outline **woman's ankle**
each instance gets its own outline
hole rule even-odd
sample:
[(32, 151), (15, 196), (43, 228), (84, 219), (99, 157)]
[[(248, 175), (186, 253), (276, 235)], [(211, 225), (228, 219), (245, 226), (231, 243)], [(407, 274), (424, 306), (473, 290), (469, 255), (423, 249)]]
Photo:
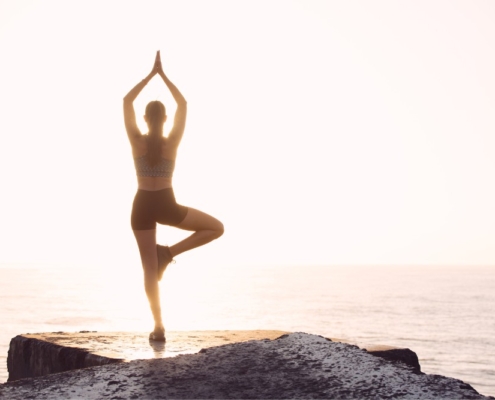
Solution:
[(155, 323), (155, 326), (154, 331), (158, 332), (159, 331), (164, 331), (165, 329), (163, 323), (164, 322), (159, 322), (161, 323)]

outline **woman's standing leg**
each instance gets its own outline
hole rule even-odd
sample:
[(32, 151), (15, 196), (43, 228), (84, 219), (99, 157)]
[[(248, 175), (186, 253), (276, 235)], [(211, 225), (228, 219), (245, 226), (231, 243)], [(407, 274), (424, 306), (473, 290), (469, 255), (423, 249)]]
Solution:
[(144, 283), (145, 289), (153, 316), (155, 323), (155, 328), (154, 332), (158, 333), (163, 330), (163, 324), (161, 312), (159, 288), (157, 271), (158, 269), (158, 264), (156, 248), (156, 229), (151, 230), (133, 230), (139, 248), (144, 275)]

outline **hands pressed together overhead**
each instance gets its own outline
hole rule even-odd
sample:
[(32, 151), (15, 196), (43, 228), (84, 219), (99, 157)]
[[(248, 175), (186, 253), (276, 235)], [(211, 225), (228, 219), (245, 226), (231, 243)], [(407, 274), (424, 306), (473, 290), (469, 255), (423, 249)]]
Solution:
[(168, 78), (163, 71), (160, 54), (160, 51), (157, 51), (153, 67), (150, 73), (131, 90), (124, 98), (125, 103), (128, 105), (128, 114), (130, 115), (134, 112), (132, 104), (135, 99), (141, 91), (155, 75), (159, 75), (163, 80), (166, 85), (170, 91), (174, 99), (182, 111), (178, 114), (184, 114), (183, 117), (185, 123), (185, 112), (187, 103), (184, 97), (177, 88)]
[(160, 55), (160, 51), (158, 50), (156, 54), (155, 61), (150, 75), (154, 76), (156, 74), (163, 76), (164, 74), (162, 67), (162, 65)]

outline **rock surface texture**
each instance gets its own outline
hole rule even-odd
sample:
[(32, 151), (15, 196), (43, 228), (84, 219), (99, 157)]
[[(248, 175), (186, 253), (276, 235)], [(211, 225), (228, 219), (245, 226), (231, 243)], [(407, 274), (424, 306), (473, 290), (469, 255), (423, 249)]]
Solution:
[(264, 339), (275, 339), (288, 332), (268, 330), (230, 331), (177, 331), (167, 332), (167, 344), (149, 341), (147, 333), (139, 332), (105, 332), (83, 331), (75, 333), (71, 332), (57, 332), (19, 335), (11, 340), (7, 360), (9, 375), (8, 382), (24, 378), (44, 376), (53, 373), (63, 372), (87, 367), (140, 359), (175, 357), (180, 354), (198, 353), (202, 348), (212, 347), (230, 343)]
[(31, 379), (23, 379), (0, 386), (0, 397), (8, 399), (57, 399), (80, 398), (89, 399), (112, 398), (140, 399), (195, 398), (251, 398), (285, 398), (378, 399), (394, 398), (427, 399), (486, 399), (470, 386), (455, 379), (415, 372), (413, 367), (400, 362), (391, 362), (352, 345), (332, 341), (319, 336), (302, 333), (291, 333), (274, 340), (256, 340), (213, 347), (201, 351), (197, 354), (179, 355), (175, 357), (149, 360), (139, 360), (93, 367)]

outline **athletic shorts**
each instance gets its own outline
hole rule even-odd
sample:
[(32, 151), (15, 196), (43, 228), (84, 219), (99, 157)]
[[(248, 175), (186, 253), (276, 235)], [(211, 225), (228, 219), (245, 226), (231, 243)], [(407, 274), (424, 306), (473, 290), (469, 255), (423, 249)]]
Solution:
[(175, 226), (183, 221), (188, 211), (187, 207), (177, 204), (172, 187), (156, 191), (150, 191), (138, 189), (134, 199), (131, 217), (131, 225), (133, 230), (147, 230), (156, 229), (156, 223), (166, 225)]

